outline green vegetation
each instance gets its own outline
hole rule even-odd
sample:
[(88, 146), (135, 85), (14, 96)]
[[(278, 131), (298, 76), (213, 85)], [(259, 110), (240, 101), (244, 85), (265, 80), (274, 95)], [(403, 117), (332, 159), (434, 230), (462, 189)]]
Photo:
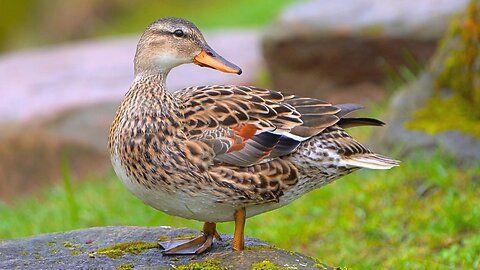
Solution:
[(280, 267), (271, 262), (267, 260), (264, 260), (264, 261), (252, 264), (252, 270), (285, 270), (289, 268)]
[(81, 253), (75, 250), (73, 251), (68, 255), (71, 256), (79, 256), (80, 254)]
[(127, 270), (134, 269), (134, 265), (131, 263), (127, 263), (129, 264), (123, 264), (117, 267), (117, 270)]
[(81, 247), (81, 244), (73, 244), (69, 242), (65, 241), (63, 244), (64, 247), (69, 249), (71, 250), (76, 249)]
[(139, 241), (139, 242), (124, 243), (120, 243), (112, 245), (113, 246), (98, 249), (94, 254), (106, 255), (107, 256), (111, 258), (116, 258), (122, 256), (126, 253), (129, 253), (138, 254), (147, 249), (159, 248), (158, 247), (158, 243), (156, 242), (148, 243)]
[(254, 250), (269, 249), (273, 249), (276, 247), (272, 246), (259, 245), (256, 245), (252, 246), (247, 246), (246, 245), (245, 250)]
[(480, 56), (480, 4), (476, 1), (471, 1), (466, 14), (453, 22), (448, 33), (442, 42), (433, 69), (441, 69), (433, 72), (436, 77), (434, 96), (428, 100), (425, 106), (417, 111), (413, 120), (407, 124), (407, 128), (419, 130), (432, 134), (452, 130), (458, 130), (476, 137), (480, 138)]
[[(269, 0), (257, 1), (253, 0), (233, 1), (211, 0), (164, 0), (160, 1), (154, 0), (131, 1), (115, 0), (108, 1), (96, 0), (84, 1), (78, 0), (64, 1), (18, 0), (16, 1), (1, 1), (0, 8), (3, 12), (0, 18), (0, 50), (9, 50), (29, 46), (36, 46), (45, 44), (103, 36), (111, 36), (129, 33), (141, 33), (148, 24), (161, 17), (173, 16), (186, 18), (193, 21), (204, 30), (231, 27), (256, 27), (264, 25), (275, 17), (282, 8), (295, 0)], [(55, 13), (59, 16), (51, 16)]]
[(110, 33), (139, 32), (139, 29), (145, 28), (145, 20), (152, 21), (160, 17), (171, 16), (181, 17), (189, 19), (195, 22), (198, 26), (203, 28), (236, 27), (254, 27), (263, 25), (270, 21), (286, 4), (294, 2), (293, 0), (269, 0), (257, 1), (253, 0), (235, 1), (209, 0), (199, 0), (195, 1), (185, 0), (176, 0), (158, 1), (150, 0), (135, 4), (135, 8), (126, 8), (118, 13), (109, 25), (101, 32)]
[(191, 234), (187, 234), (183, 235), (179, 235), (173, 238), (173, 240), (189, 239), (193, 238), (197, 235)]
[(225, 270), (228, 268), (226, 267), (218, 266), (222, 263), (220, 261), (211, 259), (208, 259), (202, 262), (193, 262), (187, 265), (181, 265), (174, 268), (177, 270)]
[[(452, 160), (439, 153), (431, 158), (419, 156), (402, 162), (401, 166), (388, 171), (360, 171), (307, 195), (290, 205), (277, 210), (247, 220), (246, 235), (263, 239), (278, 247), (311, 255), (330, 265), (346, 265), (355, 269), (425, 269), (474, 269), (480, 267), (480, 223), (480, 205), (478, 201), (480, 194), (480, 164), (469, 169), (458, 169)], [(72, 209), (68, 204), (71, 200), (67, 191), (61, 185), (45, 192), (42, 199), (33, 198), (17, 202), (14, 206), (0, 205), (2, 220), (0, 224), (0, 238), (12, 238), (42, 233), (108, 225), (130, 225), (151, 226), (168, 225), (176, 227), (188, 227), (200, 230), (202, 223), (169, 216), (144, 205), (126, 190), (113, 174), (107, 177), (72, 183), (78, 214), (77, 222), (68, 218)], [(217, 226), (220, 232), (233, 233), (233, 223), (224, 223)]]
[(415, 81), (424, 68), (422, 63), (419, 63), (417, 59), (409, 52), (405, 51), (403, 58), (405, 64), (398, 67), (394, 67), (388, 63), (384, 58), (380, 64), (385, 75), (384, 86), (387, 91), (391, 94), (398, 90), (402, 86), (408, 83)]

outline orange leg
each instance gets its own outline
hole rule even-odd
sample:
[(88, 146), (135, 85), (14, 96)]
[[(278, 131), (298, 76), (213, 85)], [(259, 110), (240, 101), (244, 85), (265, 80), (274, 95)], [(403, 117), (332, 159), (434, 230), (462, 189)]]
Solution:
[(168, 255), (187, 255), (200, 254), (211, 248), (213, 242), (213, 238), (216, 238), (217, 240), (221, 240), (220, 236), (216, 230), (216, 223), (206, 222), (205, 221), (203, 229), (203, 234), (199, 236), (189, 240), (177, 240), (166, 242), (160, 243), (161, 247), (166, 246), (166, 248), (163, 252), (163, 254)]
[(234, 215), (235, 225), (235, 230), (234, 237), (232, 242), (232, 246), (233, 250), (238, 251), (244, 250), (244, 229), (246, 218), (246, 213), (245, 208), (241, 208), (241, 209), (235, 211)]

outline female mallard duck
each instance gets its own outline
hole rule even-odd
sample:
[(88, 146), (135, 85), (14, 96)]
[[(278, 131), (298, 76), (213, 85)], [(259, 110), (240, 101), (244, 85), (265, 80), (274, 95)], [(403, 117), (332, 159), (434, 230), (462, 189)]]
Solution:
[(202, 235), (186, 242), (173, 242), (164, 254), (198, 254), (210, 248), (214, 237), (219, 239), (215, 223), (235, 220), (235, 232), (232, 244), (234, 250), (242, 250), (244, 246), (244, 226), (246, 218), (284, 206), (310, 191), (325, 185), (360, 168), (389, 169), (398, 165), (397, 161), (375, 154), (353, 139), (343, 128), (364, 125), (382, 126), (383, 122), (368, 118), (345, 118), (347, 114), (362, 107), (354, 104), (332, 105), (324, 101), (253, 87), (226, 85), (191, 87), (172, 93), (167, 91), (165, 81), (170, 69), (182, 64), (191, 63), (229, 73), (241, 74), (241, 69), (218, 55), (206, 42), (198, 28), (190, 22), (180, 18), (163, 18), (152, 23), (145, 31), (139, 41), (134, 62), (135, 78), (117, 112), (110, 131), (109, 144), (111, 159), (116, 173), (127, 188), (145, 203), (168, 214), (205, 222)]

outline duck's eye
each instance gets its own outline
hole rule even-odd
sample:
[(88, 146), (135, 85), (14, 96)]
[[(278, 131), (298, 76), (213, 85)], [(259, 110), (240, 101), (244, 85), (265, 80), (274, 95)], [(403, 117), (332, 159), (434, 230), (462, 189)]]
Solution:
[(183, 32), (181, 29), (178, 29), (174, 31), (173, 34), (175, 37), (179, 37), (180, 38), (185, 36), (184, 30)]

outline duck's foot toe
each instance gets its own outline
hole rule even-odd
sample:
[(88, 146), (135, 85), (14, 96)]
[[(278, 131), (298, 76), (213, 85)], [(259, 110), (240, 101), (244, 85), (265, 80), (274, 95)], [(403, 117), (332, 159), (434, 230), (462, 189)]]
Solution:
[(162, 254), (167, 255), (191, 255), (200, 254), (206, 251), (212, 247), (213, 243), (213, 236), (208, 236), (203, 235), (190, 239), (185, 239), (159, 242), (160, 247), (163, 248)]

